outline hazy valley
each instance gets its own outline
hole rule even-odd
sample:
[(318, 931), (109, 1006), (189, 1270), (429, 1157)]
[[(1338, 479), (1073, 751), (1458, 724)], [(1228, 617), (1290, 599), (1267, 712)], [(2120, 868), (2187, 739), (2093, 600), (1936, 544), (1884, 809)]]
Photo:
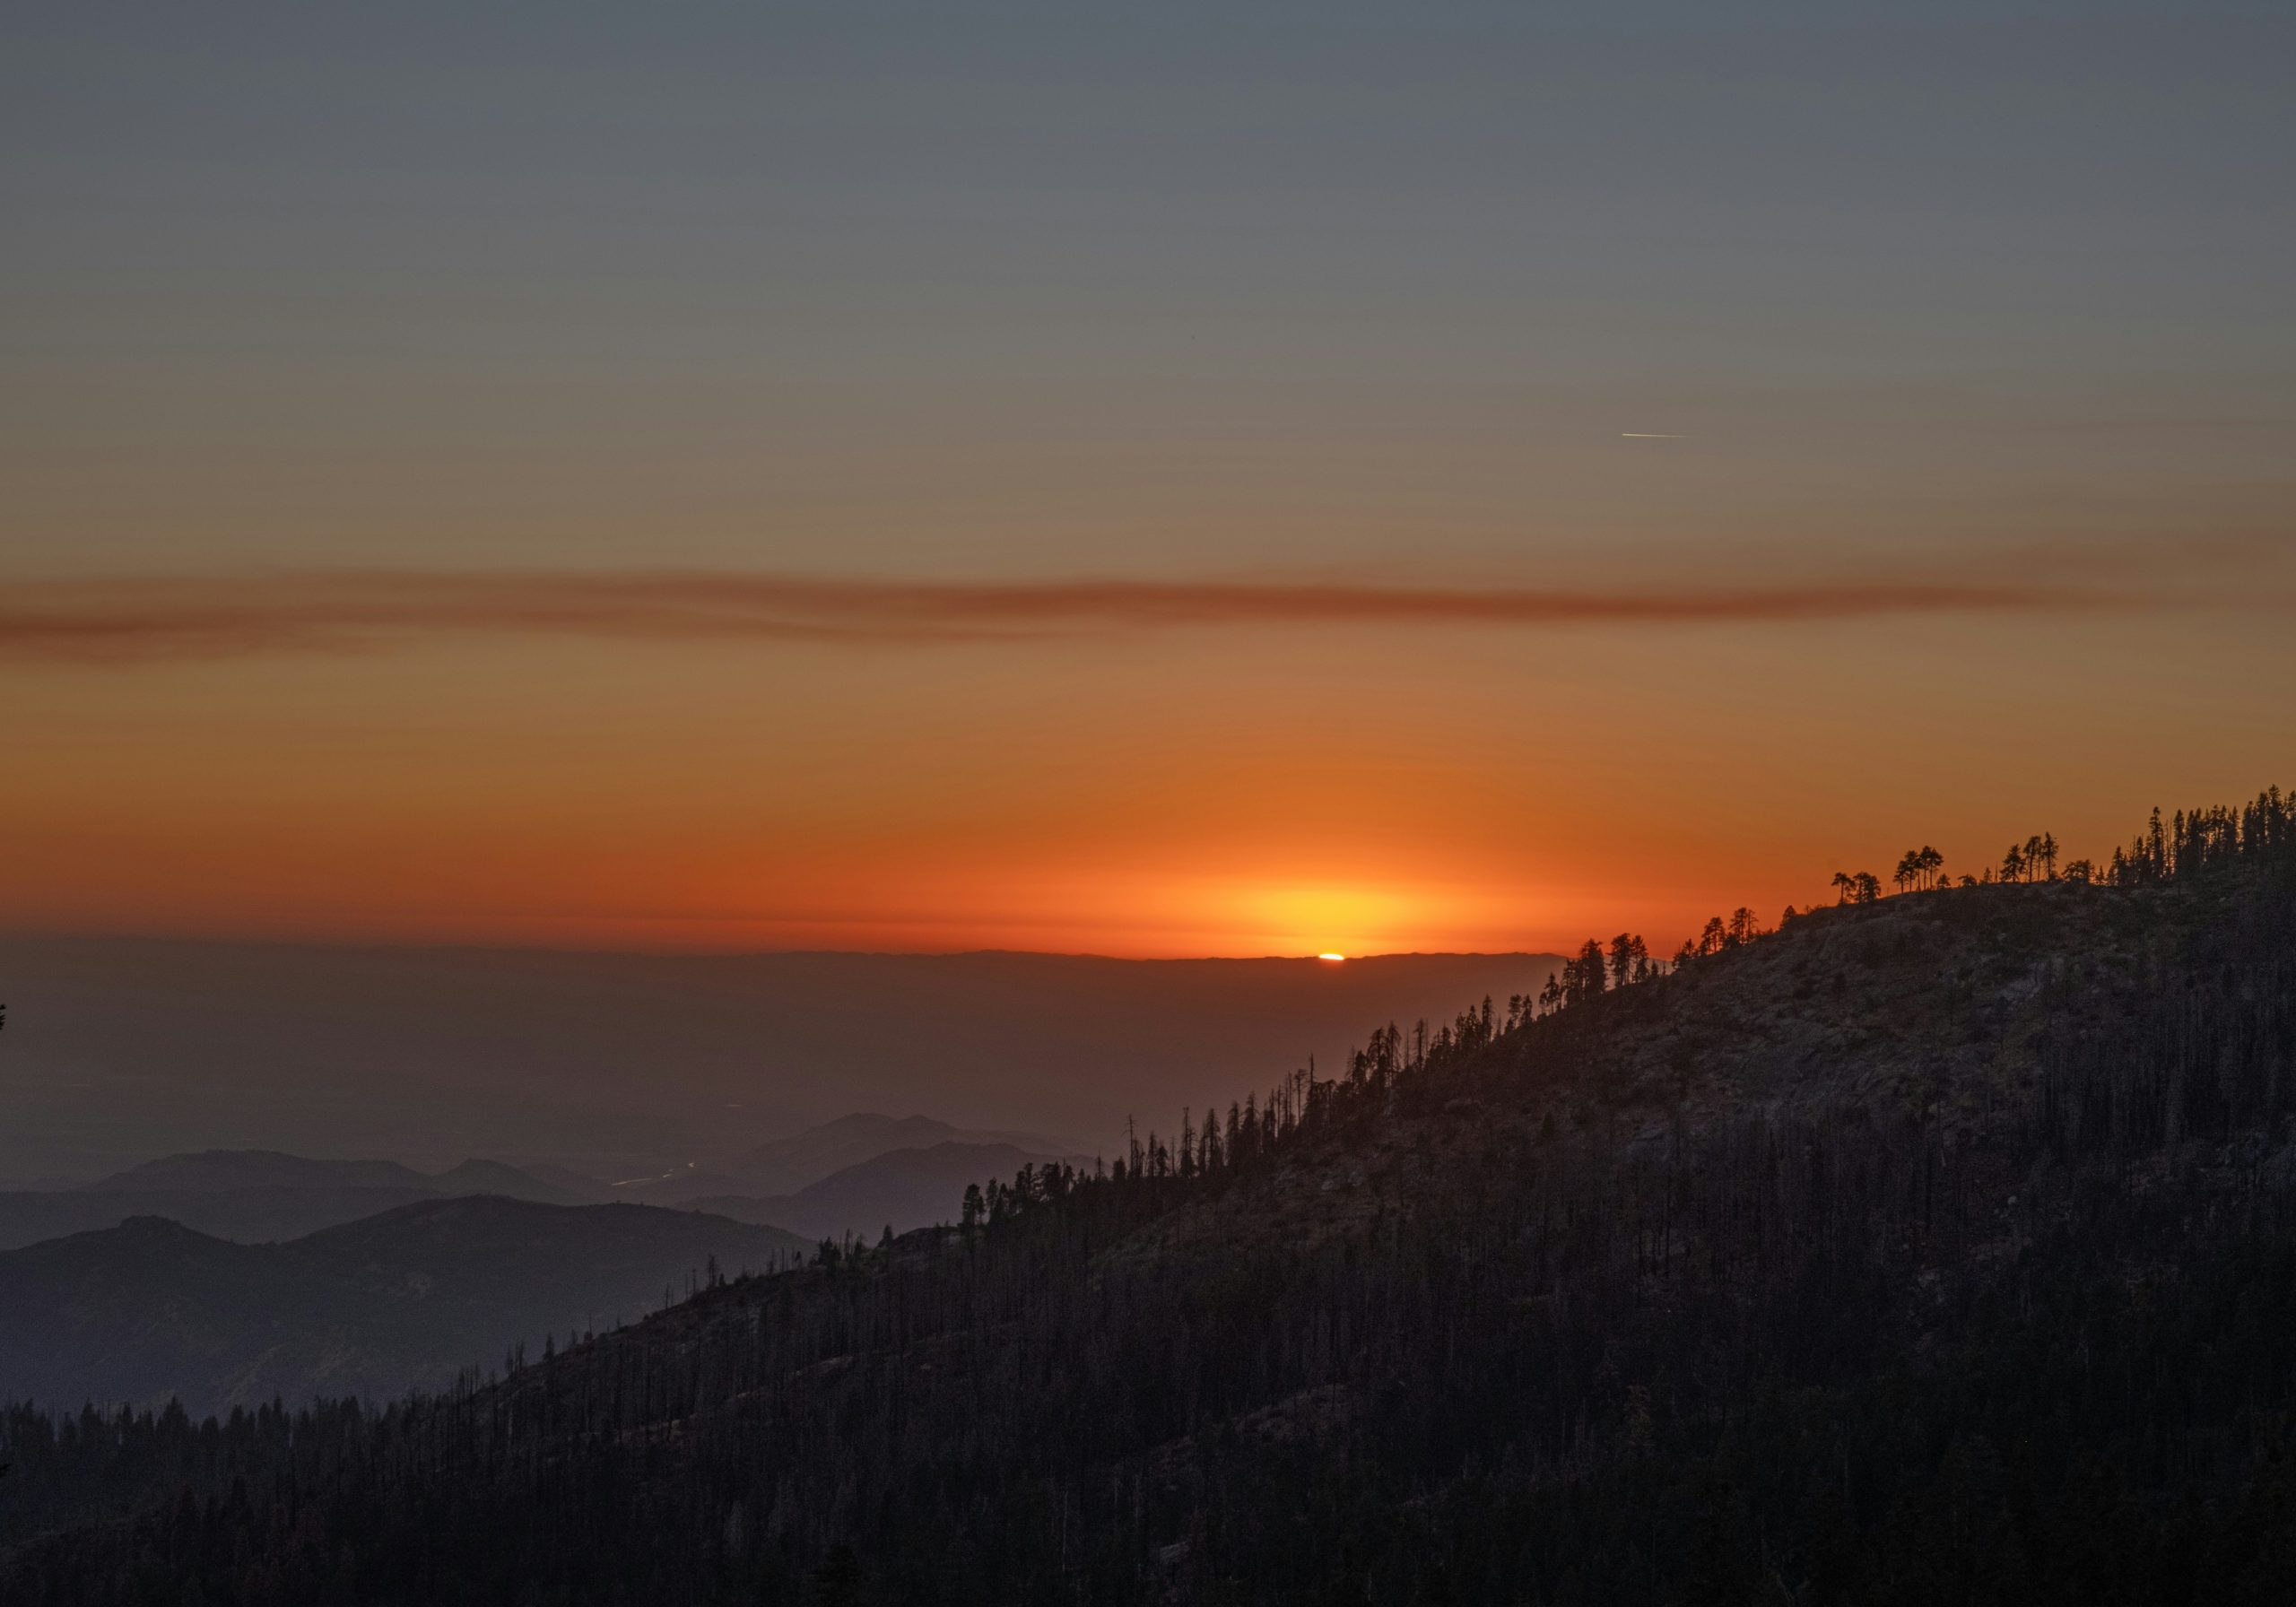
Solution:
[[(608, 1183), (711, 1168), (856, 1111), (936, 1114), (953, 1129), (1043, 1134), (1064, 1153), (1107, 1151), (1121, 1141), (1126, 1116), (1210, 1103), (1274, 1066), (1332, 1062), (1381, 1022), (1439, 1014), (1464, 999), (1536, 989), (1557, 961), (1539, 954), (1391, 956), (1331, 965), (1309, 960), (1138, 961), (1043, 955), (651, 955), (44, 937), (0, 939), (10, 1017), (0, 1077), (0, 1177), (91, 1179), (164, 1153), (253, 1148), (324, 1156), (388, 1156), (433, 1172), (475, 1154), (526, 1168), (556, 1163)], [(763, 1169), (707, 1193), (787, 1194), (838, 1168), (826, 1160), (810, 1177)]]

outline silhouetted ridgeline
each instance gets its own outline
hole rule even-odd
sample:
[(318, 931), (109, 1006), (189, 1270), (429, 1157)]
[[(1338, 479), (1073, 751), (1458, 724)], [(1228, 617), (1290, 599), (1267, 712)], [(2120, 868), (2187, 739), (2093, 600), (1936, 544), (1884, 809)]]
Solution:
[(1034, 1167), (986, 1192), (970, 1228), (920, 1232), (785, 1276), (740, 1281), (498, 1380), (374, 1414), (339, 1405), (195, 1426), (181, 1415), (8, 1420), (0, 1591), (11, 1603), (247, 1602), (2283, 1602), (2296, 1577), (2296, 813), (2274, 793), (2243, 811), (2188, 816), (2092, 877), (1934, 888), (1811, 913), (1664, 967), (1578, 969), (1567, 997), (1473, 1011), (1437, 1033), (1383, 1033), (1335, 1079), (1300, 1077), (1171, 1141), (1145, 1140), (1105, 1177)]

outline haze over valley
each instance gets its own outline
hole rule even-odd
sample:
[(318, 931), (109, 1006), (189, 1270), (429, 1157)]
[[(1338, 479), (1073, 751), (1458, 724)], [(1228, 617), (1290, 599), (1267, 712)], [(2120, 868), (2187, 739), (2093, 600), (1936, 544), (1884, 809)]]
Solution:
[[(1278, 1067), (1334, 1063), (1377, 1026), (1447, 1013), (1461, 1000), (1537, 991), (1556, 958), (1525, 954), (1151, 962), (1042, 955), (665, 955), (21, 937), (0, 939), (0, 970), (10, 1011), (0, 1073), (0, 1180), (91, 1180), (165, 1153), (219, 1147), (397, 1161), (436, 1171), (471, 1158), (562, 1164), (606, 1183), (716, 1168), (760, 1145), (859, 1111), (937, 1118), (954, 1130), (1034, 1134), (1048, 1153), (1115, 1153), (1127, 1118), (1222, 1102)], [(789, 1194), (821, 1177), (767, 1170), (705, 1188), (703, 1193)]]

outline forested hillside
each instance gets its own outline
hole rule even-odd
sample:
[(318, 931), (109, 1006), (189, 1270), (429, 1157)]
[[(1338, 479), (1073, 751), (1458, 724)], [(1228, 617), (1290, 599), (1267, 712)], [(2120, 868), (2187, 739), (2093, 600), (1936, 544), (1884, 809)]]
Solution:
[(1439, 1029), (1382, 1032), (1349, 1064), (1140, 1142), (1103, 1176), (1032, 1167), (969, 1202), (963, 1227), (826, 1255), (802, 1273), (738, 1281), (497, 1379), (387, 1411), (271, 1409), (200, 1427), (180, 1415), (8, 1419), (0, 1500), (0, 1594), (12, 1603), (1222, 1602), (2284, 1602), (2296, 1580), (2296, 811), (2276, 791), (2243, 808), (2179, 813), (2075, 880), (2025, 857), (1981, 885), (1946, 886), (1910, 852), (1895, 898), (1845, 877), (1844, 903), (1763, 929), (1744, 911), (1667, 966), (1631, 938), (1584, 951), (1544, 996), (1482, 1003)]

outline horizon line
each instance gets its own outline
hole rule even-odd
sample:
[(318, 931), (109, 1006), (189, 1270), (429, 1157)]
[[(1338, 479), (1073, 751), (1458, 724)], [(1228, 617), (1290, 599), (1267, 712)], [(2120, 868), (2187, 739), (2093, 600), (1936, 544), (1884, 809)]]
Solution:
[[(1039, 950), (989, 945), (940, 949), (796, 947), (766, 948), (691, 945), (641, 947), (604, 943), (490, 941), (472, 938), (328, 934), (297, 935), (141, 928), (0, 926), (0, 944), (49, 942), (174, 944), (190, 946), (586, 956), (656, 960), (720, 960), (825, 958), (927, 960), (987, 958), (1097, 961), (1141, 965), (1300, 963), (1323, 968), (1329, 964), (1319, 953), (1198, 953), (1126, 955), (1079, 950)], [(1560, 951), (1531, 949), (1413, 949), (1345, 954), (1344, 963), (1418, 959), (1567, 959)]]

